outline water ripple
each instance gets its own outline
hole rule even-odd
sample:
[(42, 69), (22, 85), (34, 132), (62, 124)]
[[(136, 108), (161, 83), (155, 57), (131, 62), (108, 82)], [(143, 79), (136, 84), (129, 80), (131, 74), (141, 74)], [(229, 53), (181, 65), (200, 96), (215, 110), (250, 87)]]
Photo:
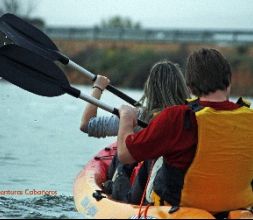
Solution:
[(0, 217), (9, 218), (37, 219), (74, 219), (80, 219), (84, 217), (77, 213), (74, 204), (73, 197), (69, 196), (44, 196), (40, 197), (23, 199), (16, 199), (12, 198), (0, 197), (0, 204), (1, 208), (0, 213)]
[(1, 160), (6, 161), (12, 161), (19, 160), (17, 158), (9, 155), (4, 155), (6, 156), (0, 156), (0, 162)]

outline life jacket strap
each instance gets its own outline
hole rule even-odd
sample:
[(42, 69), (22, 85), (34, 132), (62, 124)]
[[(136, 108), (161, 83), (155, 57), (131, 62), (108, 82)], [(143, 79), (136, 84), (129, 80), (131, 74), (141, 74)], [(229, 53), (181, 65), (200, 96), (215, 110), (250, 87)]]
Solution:
[(187, 130), (192, 128), (191, 115), (193, 111), (195, 113), (203, 109), (204, 107), (200, 105), (200, 103), (199, 98), (197, 99), (190, 99), (186, 100), (186, 106), (187, 104), (189, 108), (190, 109), (186, 111), (184, 117), (184, 128), (187, 129)]
[(198, 97), (197, 99), (187, 99), (186, 101), (186, 105), (188, 105), (188, 106), (193, 112), (197, 112), (203, 109), (204, 107), (200, 105), (200, 101)]
[(246, 107), (250, 108), (251, 104), (251, 102), (241, 97), (240, 97), (236, 103), (237, 104), (242, 107)]

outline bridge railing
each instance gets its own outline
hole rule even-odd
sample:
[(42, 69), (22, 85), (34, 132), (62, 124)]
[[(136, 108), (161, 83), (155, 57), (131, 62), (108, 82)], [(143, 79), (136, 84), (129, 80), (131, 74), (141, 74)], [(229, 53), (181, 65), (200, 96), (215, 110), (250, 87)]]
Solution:
[(211, 43), (253, 43), (253, 30), (238, 31), (236, 30), (224, 30), (226, 31), (218, 30), (179, 30), (174, 29), (168, 30), (162, 30), (140, 29), (111, 29), (89, 28), (74, 28), (48, 27), (43, 29), (51, 38), (60, 39), (87, 40), (101, 40), (140, 41), (163, 42), (180, 42), (184, 43), (188, 42)]

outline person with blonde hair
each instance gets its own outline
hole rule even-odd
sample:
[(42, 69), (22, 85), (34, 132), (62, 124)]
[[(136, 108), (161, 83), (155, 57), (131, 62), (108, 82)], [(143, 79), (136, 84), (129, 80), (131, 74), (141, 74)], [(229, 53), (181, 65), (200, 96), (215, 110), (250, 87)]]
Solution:
[[(153, 113), (161, 111), (165, 107), (176, 105), (183, 104), (188, 97), (189, 99), (189, 92), (187, 87), (185, 81), (183, 74), (181, 71), (179, 66), (167, 60), (163, 60), (158, 62), (154, 64), (150, 71), (148, 78), (144, 86), (144, 93), (142, 97), (139, 101), (141, 105), (139, 112), (140, 118), (148, 122), (153, 117)], [(106, 116), (97, 116), (97, 106), (88, 103), (83, 113), (82, 119), (81, 121), (80, 130), (86, 133), (90, 136), (100, 138), (102, 137), (117, 136), (118, 132), (119, 124), (119, 119), (116, 115)], [(98, 99), (100, 99), (104, 90), (110, 81), (106, 76), (98, 75), (96, 80), (93, 85), (92, 96)]]
[[(186, 85), (184, 77), (178, 65), (166, 60), (155, 63), (151, 69), (147, 80), (144, 86), (144, 93), (139, 102), (142, 106), (138, 109), (137, 114), (142, 120), (149, 122), (165, 108), (176, 105), (181, 105), (190, 97), (188, 89)], [(118, 157), (116, 155), (112, 161), (111, 165), (108, 172), (108, 180), (105, 185), (110, 187), (106, 190), (114, 199), (136, 204), (139, 203), (149, 174), (151, 162), (146, 160), (138, 165), (135, 163), (127, 165), (123, 165), (118, 161)], [(117, 136), (119, 128), (119, 118), (115, 116), (97, 116), (97, 107), (90, 104), (88, 104), (83, 115), (80, 128), (90, 136), (96, 137)], [(101, 96), (103, 91), (110, 82), (108, 78), (99, 75), (94, 83), (92, 95), (99, 99)], [(161, 165), (156, 165), (156, 170), (160, 169)], [(135, 126), (135, 132), (142, 128), (136, 127)], [(132, 173), (134, 166), (136, 171), (133, 175)]]

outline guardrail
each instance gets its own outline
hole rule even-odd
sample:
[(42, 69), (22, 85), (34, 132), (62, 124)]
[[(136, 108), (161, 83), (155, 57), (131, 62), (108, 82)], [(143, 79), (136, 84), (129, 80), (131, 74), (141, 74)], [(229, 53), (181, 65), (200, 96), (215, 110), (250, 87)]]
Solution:
[(62, 39), (85, 40), (104, 40), (137, 41), (167, 42), (180, 42), (184, 43), (188, 42), (211, 43), (253, 43), (253, 30), (246, 31), (228, 30), (223, 31), (221, 30), (175, 30), (177, 29), (169, 30), (162, 30), (140, 29), (111, 29), (89, 28), (72, 28), (48, 27), (43, 29), (49, 36), (55, 39)]

